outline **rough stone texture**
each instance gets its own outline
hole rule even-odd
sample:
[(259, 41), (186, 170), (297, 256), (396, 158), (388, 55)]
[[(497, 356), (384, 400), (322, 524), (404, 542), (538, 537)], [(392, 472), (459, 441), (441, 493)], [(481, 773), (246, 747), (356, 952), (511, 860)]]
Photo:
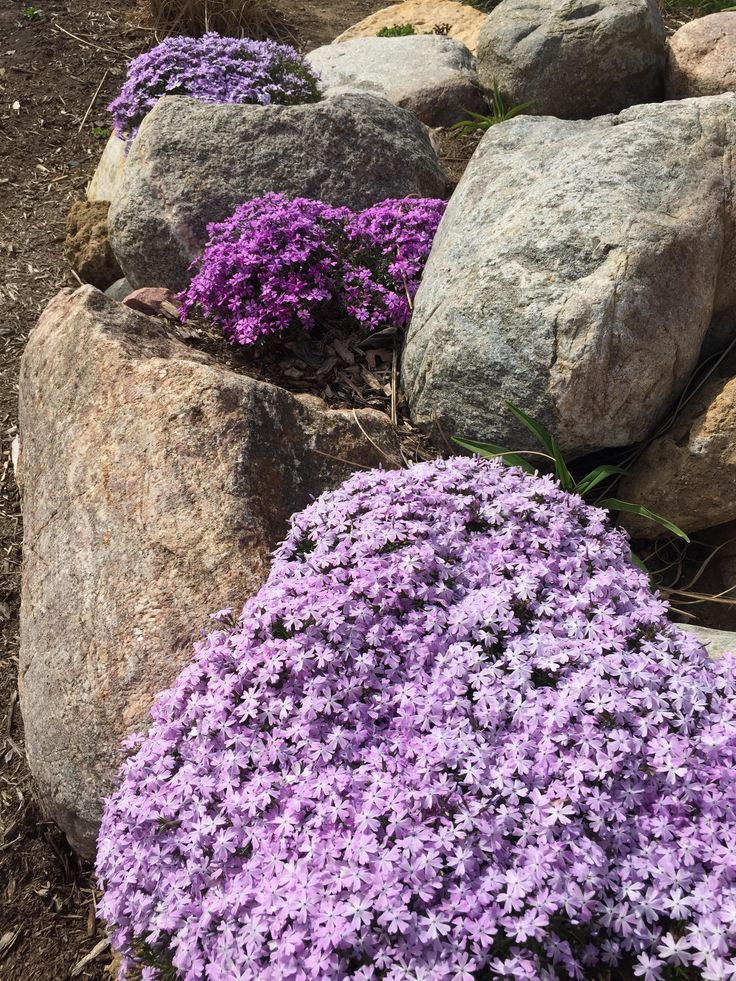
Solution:
[(508, 398), (549, 427), (571, 455), (635, 442), (645, 437), (676, 397), (695, 365), (713, 313), (736, 306), (732, 148), (736, 139), (736, 95), (631, 108), (620, 115), (576, 122), (524, 116), (492, 128), (482, 141), (450, 202), (425, 269), (405, 347), (402, 376), (415, 422), (429, 426), (436, 417), (446, 434), (528, 447), (531, 436), (509, 415), (502, 402)]
[(736, 90), (736, 12), (722, 12), (698, 18), (684, 25), (669, 38), (665, 79), (665, 97), (669, 99), (679, 99), (705, 95), (713, 95)]
[(166, 288), (158, 287), (146, 287), (127, 293), (122, 303), (131, 309), (147, 315), (159, 315), (163, 304), (168, 304), (174, 307), (178, 305), (176, 295)]
[(475, 51), (479, 32), (487, 17), (484, 13), (465, 3), (460, 3), (455, 0), (405, 0), (405, 2), (395, 4), (382, 9), (360, 21), (336, 38), (336, 44), (359, 37), (375, 37), (381, 29), (408, 24), (412, 24), (418, 34), (432, 33), (438, 25), (449, 25), (449, 36), (465, 44), (471, 52)]
[(473, 57), (463, 44), (451, 38), (432, 35), (419, 35), (393, 38), (359, 38), (342, 43), (323, 46), (311, 52), (307, 58), (322, 80), (323, 91), (329, 97), (345, 92), (370, 92), (414, 113), (422, 122), (431, 127), (448, 127), (468, 116), (468, 112), (482, 112), (486, 107), (479, 85)]
[(113, 201), (120, 183), (126, 160), (125, 149), (125, 141), (121, 140), (113, 133), (109, 138), (95, 172), (87, 188), (86, 194), (88, 201)]
[(503, 0), (490, 14), (480, 32), (477, 49), (480, 83), (490, 92), (497, 82), (507, 108), (531, 100), (531, 113), (571, 119), (589, 118), (661, 98), (665, 57), (665, 29), (655, 0), (523, 0)]
[[(689, 533), (736, 520), (736, 376), (736, 364), (732, 358), (729, 363), (730, 371), (709, 381), (683, 409), (672, 428), (650, 445), (620, 485), (619, 497), (643, 505), (668, 518)], [(635, 538), (653, 539), (667, 533), (663, 529), (632, 514), (626, 514), (621, 520)]]
[(359, 427), (391, 458), (399, 456), (395, 432), (386, 416), (372, 410), (334, 411), (312, 396), (293, 396), (276, 387), (233, 372), (173, 339), (160, 322), (129, 310), (88, 287), (56, 296), (30, 336), (21, 367), (20, 399), (25, 535), (21, 627), (20, 697), (29, 759), (44, 806), (83, 856), (93, 855), (101, 798), (109, 791), (120, 758), (119, 741), (125, 734), (145, 726), (153, 695), (167, 687), (191, 656), (191, 647), (211, 612), (230, 605), (237, 610), (265, 579), (273, 546), (284, 536), (289, 515), (347, 477), (351, 470), (333, 457), (368, 466), (389, 465)]
[(114, 300), (123, 301), (133, 290), (127, 279), (123, 277), (117, 280), (104, 291), (106, 296), (107, 296)]
[(109, 205), (105, 202), (75, 201), (67, 217), (65, 249), (65, 258), (83, 281), (103, 290), (120, 277), (121, 271), (109, 242), (107, 217)]
[(692, 624), (677, 624), (681, 630), (694, 636), (703, 644), (711, 658), (716, 659), (728, 652), (736, 654), (736, 633), (729, 631), (710, 628)]
[(209, 105), (185, 97), (164, 97), (145, 119), (132, 146), (116, 200), (112, 203), (109, 218), (113, 248), (132, 286), (161, 285), (178, 291), (189, 282), (188, 268), (206, 242), (206, 225), (229, 216), (241, 202), (274, 190), (289, 196), (317, 197), (332, 204), (362, 208), (386, 198), (414, 195), (444, 197), (448, 190), (448, 179), (438, 160), (425, 128), (411, 113), (372, 95), (343, 95), (314, 104), (286, 106)]

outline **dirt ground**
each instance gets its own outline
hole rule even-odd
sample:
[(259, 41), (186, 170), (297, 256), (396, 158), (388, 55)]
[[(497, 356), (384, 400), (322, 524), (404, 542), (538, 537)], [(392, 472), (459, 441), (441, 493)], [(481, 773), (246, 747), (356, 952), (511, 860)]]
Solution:
[[(10, 460), (12, 439), (17, 434), (17, 374), (24, 341), (41, 310), (58, 289), (76, 283), (62, 257), (66, 215), (73, 200), (82, 196), (107, 137), (109, 122), (105, 107), (121, 85), (127, 60), (157, 40), (143, 10), (124, 0), (111, 3), (93, 0), (0, 0), (0, 377), (0, 980), (5, 981), (61, 981), (69, 977), (109, 980), (109, 950), (95, 918), (95, 892), (90, 868), (80, 865), (54, 826), (44, 822), (35, 805), (30, 777), (24, 759), (22, 722), (17, 706), (16, 686), (21, 545), (21, 513)], [(357, 20), (382, 6), (381, 0), (324, 0), (296, 3), (282, 0), (278, 20), (287, 37), (305, 49), (327, 42)]]

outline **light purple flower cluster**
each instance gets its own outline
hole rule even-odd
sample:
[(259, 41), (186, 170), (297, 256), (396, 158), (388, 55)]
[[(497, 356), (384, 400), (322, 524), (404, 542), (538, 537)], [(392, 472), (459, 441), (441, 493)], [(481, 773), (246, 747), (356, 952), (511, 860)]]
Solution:
[(210, 33), (199, 38), (171, 37), (130, 61), (126, 80), (119, 95), (109, 106), (116, 131), (121, 138), (133, 138), (143, 119), (163, 95), (187, 95), (208, 103), (293, 104), (318, 101), (320, 97), (317, 78), (304, 57), (290, 46), (268, 41), (232, 38)]
[(493, 461), (462, 458), (419, 465), (408, 471), (361, 473), (296, 516), (266, 583), (235, 624), (224, 625), (198, 645), (196, 660), (157, 703), (150, 735), (134, 743), (118, 789), (107, 802), (99, 843), (98, 872), (105, 894), (101, 907), (130, 970), (138, 953), (148, 964), (170, 963), (182, 981), (278, 981), (356, 978), (360, 981), (483, 981), (495, 978), (556, 979), (628, 978), (701, 978), (713, 981), (736, 978), (736, 698), (733, 657), (709, 664), (702, 647), (667, 621), (665, 607), (632, 563), (625, 533), (607, 527), (607, 514), (560, 490), (551, 478), (530, 477)]
[(403, 326), (409, 319), (410, 307), (446, 203), (436, 199), (388, 199), (359, 213), (306, 198), (289, 199), (273, 192), (245, 203), (226, 221), (208, 226), (210, 238), (189, 288), (183, 294), (182, 319), (195, 307), (219, 323), (233, 342), (249, 346), (264, 336), (282, 333), (294, 325), (310, 331), (322, 318), (349, 317), (370, 331), (389, 325)]

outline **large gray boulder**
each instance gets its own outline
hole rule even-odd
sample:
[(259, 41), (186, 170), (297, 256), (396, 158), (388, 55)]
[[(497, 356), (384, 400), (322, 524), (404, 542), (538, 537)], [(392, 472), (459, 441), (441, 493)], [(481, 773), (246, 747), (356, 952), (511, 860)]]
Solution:
[(189, 282), (188, 268), (207, 240), (207, 224), (225, 219), (242, 202), (268, 192), (319, 198), (331, 204), (362, 208), (385, 198), (414, 195), (444, 197), (449, 184), (422, 124), (410, 113), (372, 95), (345, 95), (317, 103), (292, 106), (210, 105), (185, 97), (162, 98), (144, 121), (130, 151), (109, 215), (111, 242), (124, 273), (134, 288), (153, 285), (181, 289)]
[(328, 97), (347, 92), (368, 92), (381, 96), (394, 104), (412, 111), (422, 122), (431, 127), (449, 126), (467, 117), (469, 112), (483, 112), (486, 107), (479, 85), (474, 58), (464, 44), (449, 37), (425, 34), (390, 38), (368, 37), (323, 46), (311, 52), (307, 57), (315, 71), (320, 75), (323, 89)]
[(298, 396), (232, 371), (175, 339), (158, 320), (132, 311), (90, 288), (58, 294), (31, 333), (21, 366), (20, 412), (25, 538), (21, 621), (20, 696), (29, 761), (45, 811), (60, 824), (72, 845), (87, 858), (93, 856), (103, 797), (111, 790), (121, 756), (120, 739), (146, 727), (154, 695), (169, 686), (192, 655), (191, 647), (213, 612), (229, 606), (237, 611), (267, 576), (270, 552), (284, 535), (290, 515), (350, 475), (351, 466), (388, 466), (399, 457), (397, 435), (387, 416), (372, 410), (332, 410), (313, 396)]
[(450, 37), (459, 40), (474, 52), (479, 32), (485, 20), (484, 12), (466, 3), (455, 0), (402, 0), (368, 15), (335, 38), (335, 43), (339, 43), (359, 37), (376, 37), (380, 30), (409, 24), (413, 26), (417, 34), (426, 34), (434, 32), (438, 25), (444, 25)]
[(492, 128), (482, 141), (449, 204), (425, 270), (405, 346), (403, 379), (414, 421), (430, 427), (436, 420), (443, 433), (527, 447), (531, 437), (505, 410), (504, 399), (514, 401), (556, 433), (566, 451), (574, 455), (642, 440), (670, 405), (694, 367), (713, 313), (736, 306), (733, 181), (729, 158), (736, 135), (736, 95), (631, 108), (620, 115), (575, 122), (525, 116)]
[(736, 654), (736, 633), (728, 630), (715, 629), (692, 624), (678, 624), (678, 628), (698, 640), (705, 648), (709, 656), (715, 660), (727, 653)]
[(531, 113), (573, 119), (590, 118), (661, 98), (665, 57), (665, 30), (656, 0), (521, 0), (503, 0), (489, 15), (479, 35), (477, 50), (478, 68), (481, 84), (490, 92), (497, 82), (507, 108), (523, 102), (532, 101)]

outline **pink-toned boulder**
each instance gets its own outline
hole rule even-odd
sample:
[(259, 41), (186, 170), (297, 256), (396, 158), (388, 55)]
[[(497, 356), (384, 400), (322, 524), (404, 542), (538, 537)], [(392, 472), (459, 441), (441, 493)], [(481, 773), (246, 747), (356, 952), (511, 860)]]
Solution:
[(175, 308), (178, 304), (176, 294), (164, 287), (145, 287), (130, 292), (122, 302), (128, 308), (147, 315), (158, 315), (161, 311), (162, 305), (166, 303)]
[[(689, 534), (736, 520), (736, 378), (733, 374), (736, 364), (732, 357), (723, 366), (723, 372), (710, 379), (684, 408), (669, 431), (653, 440), (621, 483), (619, 497), (645, 506), (670, 519)], [(658, 525), (633, 514), (626, 514), (623, 523), (635, 538), (653, 539), (667, 533)]]
[(398, 459), (397, 435), (386, 416), (373, 410), (331, 410), (318, 398), (297, 395), (232, 371), (175, 339), (162, 322), (132, 311), (89, 287), (63, 291), (50, 304), (29, 337), (20, 372), (20, 417), (25, 535), (21, 628), (20, 698), (29, 760), (43, 806), (79, 852), (89, 858), (94, 852), (102, 799), (110, 790), (121, 758), (120, 739), (147, 726), (149, 708), (156, 693), (168, 687), (191, 656), (191, 646), (208, 622), (208, 614), (223, 607), (238, 609), (266, 578), (271, 550), (284, 535), (290, 515), (350, 475), (350, 463), (371, 467)]
[(665, 84), (665, 99), (680, 99), (736, 91), (736, 12), (722, 12), (695, 19), (682, 27), (669, 39)]
[(440, 32), (465, 44), (468, 49), (475, 53), (479, 32), (485, 21), (486, 14), (466, 3), (455, 0), (405, 0), (386, 7), (368, 16), (344, 32), (334, 40), (338, 43), (361, 37), (376, 37), (380, 30), (409, 24), (413, 26), (417, 34), (430, 34)]

